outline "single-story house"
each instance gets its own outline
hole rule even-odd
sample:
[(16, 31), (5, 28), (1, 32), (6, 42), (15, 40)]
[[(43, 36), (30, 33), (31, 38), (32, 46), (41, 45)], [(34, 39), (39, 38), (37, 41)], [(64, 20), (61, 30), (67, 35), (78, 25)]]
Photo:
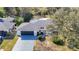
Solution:
[(16, 23), (4, 22), (0, 22), (0, 31), (5, 31), (9, 32), (10, 28), (11, 30), (15, 24)]
[(36, 36), (37, 35), (37, 31), (38, 33), (41, 29), (42, 32), (46, 32), (47, 28), (48, 25), (52, 24), (52, 20), (48, 18), (42, 18), (38, 19), (34, 20), (36, 19), (32, 19), (29, 23), (25, 23), (27, 22), (21, 24), (17, 29), (17, 34), (20, 35), (24, 34), (28, 35), (32, 35)]
[(8, 19), (10, 18), (0, 18), (0, 36), (5, 36), (7, 32), (10, 32), (14, 27), (15, 25), (16, 24), (12, 22), (13, 19), (9, 21)]
[(5, 21), (4, 23), (0, 23), (0, 36), (6, 36), (7, 32), (10, 32), (13, 28), (15, 25), (16, 24), (8, 22), (6, 23)]

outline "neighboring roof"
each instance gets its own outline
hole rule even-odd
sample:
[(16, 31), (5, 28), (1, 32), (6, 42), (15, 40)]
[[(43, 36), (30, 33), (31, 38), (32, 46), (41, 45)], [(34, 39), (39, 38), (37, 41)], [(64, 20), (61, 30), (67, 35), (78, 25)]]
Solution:
[(4, 23), (0, 23), (0, 31), (8, 31), (7, 27), (4, 25), (2, 24)]
[(15, 24), (16, 23), (8, 22), (3, 22), (3, 23), (8, 29), (13, 27)]
[(7, 31), (15, 25), (15, 23), (11, 22), (15, 19), (11, 17), (7, 17), (5, 18), (0, 18), (0, 31)]
[(0, 18), (1, 19), (5, 22), (11, 22), (15, 19), (11, 17), (7, 17), (5, 18)]
[(5, 22), (0, 22), (0, 31), (7, 31), (14, 26), (15, 23)]

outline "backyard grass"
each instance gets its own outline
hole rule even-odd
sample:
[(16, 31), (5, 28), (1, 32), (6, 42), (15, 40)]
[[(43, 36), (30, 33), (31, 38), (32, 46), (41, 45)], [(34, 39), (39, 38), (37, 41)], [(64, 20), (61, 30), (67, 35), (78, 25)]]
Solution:
[(10, 40), (7, 39), (6, 41), (6, 38), (0, 46), (0, 49), (3, 49), (5, 51), (11, 51), (13, 47), (18, 39), (17, 35), (16, 37), (15, 35), (14, 39)]

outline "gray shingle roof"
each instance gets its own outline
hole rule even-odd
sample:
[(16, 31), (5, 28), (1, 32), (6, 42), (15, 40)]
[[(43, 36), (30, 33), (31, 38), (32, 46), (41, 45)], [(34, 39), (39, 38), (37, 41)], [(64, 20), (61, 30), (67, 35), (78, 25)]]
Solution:
[(0, 22), (0, 31), (8, 31), (8, 30), (5, 25), (2, 25), (4, 24)]
[(5, 18), (0, 18), (1, 19), (5, 22), (11, 22), (15, 19), (11, 17), (7, 17)]
[(35, 31), (33, 30), (39, 31), (40, 27), (42, 27), (43, 26), (46, 30), (46, 26), (50, 25), (52, 22), (52, 20), (48, 20), (48, 18), (43, 18), (36, 20), (32, 20), (28, 23), (23, 23), (17, 28), (17, 32), (18, 30), (21, 31)]
[(13, 27), (14, 23), (6, 22), (0, 22), (0, 31), (3, 31), (1, 30), (5, 31), (9, 31), (9, 29)]
[(11, 17), (5, 17), (7, 18), (0, 18), (1, 19), (4, 21), (2, 22), (0, 22), (0, 31), (3, 31), (1, 30), (5, 31), (9, 31), (9, 29), (11, 29), (13, 27), (15, 23), (11, 22), (15, 19)]

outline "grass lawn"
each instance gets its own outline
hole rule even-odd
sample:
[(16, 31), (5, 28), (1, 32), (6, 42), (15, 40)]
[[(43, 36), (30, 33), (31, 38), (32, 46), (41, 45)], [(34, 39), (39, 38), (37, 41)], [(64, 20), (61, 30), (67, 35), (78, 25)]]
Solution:
[(9, 40), (8, 39), (3, 41), (4, 42), (0, 45), (1, 49), (3, 49), (5, 51), (11, 51), (16, 42), (18, 38), (16, 35), (14, 38), (15, 39)]

